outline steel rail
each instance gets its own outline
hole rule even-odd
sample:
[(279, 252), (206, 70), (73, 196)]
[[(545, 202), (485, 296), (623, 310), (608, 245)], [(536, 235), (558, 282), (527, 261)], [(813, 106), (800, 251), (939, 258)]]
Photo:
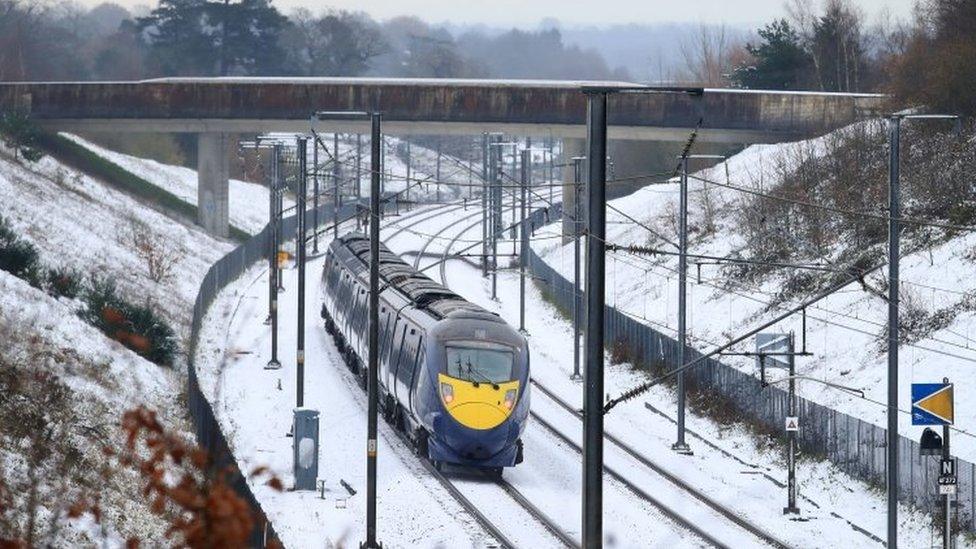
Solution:
[[(439, 470), (438, 472), (430, 461), (416, 454), (411, 441), (407, 438), (406, 434), (388, 423), (391, 430), (404, 445), (411, 455), (415, 456), (422, 465), (447, 491), (458, 503), (485, 531), (488, 535), (496, 539), (502, 548), (511, 549), (518, 549), (518, 546), (505, 536), (499, 528), (468, 498), (448, 479)], [(353, 385), (365, 391), (357, 379), (347, 367), (339, 370), (345, 370), (342, 374), (348, 385)], [(330, 335), (327, 330), (323, 330), (326, 337), (330, 337), (339, 351), (335, 335)]]
[(581, 547), (580, 543), (574, 539), (560, 527), (546, 514), (539, 508), (526, 498), (521, 492), (505, 479), (501, 478), (495, 478), (494, 483), (499, 486), (519, 505), (525, 510), (548, 531), (565, 545), (572, 548), (577, 549)]
[[(456, 485), (441, 472), (437, 470), (429, 460), (421, 456), (417, 456), (419, 460), (425, 468), (454, 498), (487, 532), (499, 542), (501, 547), (512, 549), (518, 549), (518, 546), (505, 536), (503, 532), (466, 496), (464, 495)], [(394, 428), (401, 440), (406, 442), (404, 434)]]
[[(676, 475), (641, 454), (629, 445), (610, 433), (604, 431), (604, 437), (632, 458), (700, 501), (708, 507), (717, 512), (738, 526), (773, 546), (782, 549), (789, 549), (791, 545), (781, 540), (771, 533), (742, 517), (724, 505), (711, 498)], [(580, 413), (569, 404), (534, 378), (529, 381), (552, 401), (578, 419), (582, 419)], [(533, 412), (533, 416), (536, 420), (552, 429), (551, 425)], [(575, 442), (565, 439), (575, 447)], [(613, 476), (609, 467), (604, 468)], [(683, 522), (681, 517), (673, 517)], [(627, 485), (629, 481), (620, 480)], [(561, 432), (557, 436), (564, 437)]]
[[(389, 235), (382, 240), (386, 241), (394, 238), (409, 228), (423, 222), (463, 207), (463, 204), (457, 204), (453, 202), (436, 204), (434, 207), (428, 208), (421, 207), (409, 213), (400, 215), (395, 222), (391, 222), (391, 228), (395, 230)], [(418, 219), (412, 219), (425, 214), (430, 214)], [(413, 220), (407, 224), (400, 223), (406, 220)]]

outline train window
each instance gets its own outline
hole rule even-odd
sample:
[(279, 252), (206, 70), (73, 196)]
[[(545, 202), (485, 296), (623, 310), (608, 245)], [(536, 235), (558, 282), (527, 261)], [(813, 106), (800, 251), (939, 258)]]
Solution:
[(511, 381), (514, 359), (513, 349), (505, 346), (489, 343), (473, 342), (455, 342), (446, 346), (447, 364), (447, 375), (455, 378), (467, 380), (474, 382), (499, 383)]

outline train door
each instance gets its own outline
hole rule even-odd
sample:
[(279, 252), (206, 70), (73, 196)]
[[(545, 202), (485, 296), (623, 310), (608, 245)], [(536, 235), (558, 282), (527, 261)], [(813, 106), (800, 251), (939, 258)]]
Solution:
[(395, 320), (392, 308), (381, 303), (380, 307), (379, 322), (380, 326), (378, 342), (378, 349), (379, 381), (386, 391), (390, 392), (385, 383), (389, 370), (389, 363), (386, 359), (390, 343), (395, 326)]
[(405, 334), (403, 348), (401, 352), (401, 360), (396, 373), (396, 397), (399, 402), (411, 411), (413, 409), (410, 396), (412, 383), (418, 369), (420, 349), (420, 337), (419, 332), (415, 326), (408, 324), (405, 328)]
[(384, 381), (390, 393), (394, 395), (396, 388), (396, 376), (397, 370), (402, 362), (401, 358), (404, 345), (404, 338), (409, 324), (401, 317), (397, 319), (393, 337), (388, 356), (389, 367)]

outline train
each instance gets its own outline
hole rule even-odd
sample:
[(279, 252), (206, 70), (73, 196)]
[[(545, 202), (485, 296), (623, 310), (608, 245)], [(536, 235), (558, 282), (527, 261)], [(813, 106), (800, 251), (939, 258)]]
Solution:
[[(379, 254), (379, 334), (378, 387), (379, 409), (388, 422), (404, 433), (419, 455), (429, 460), (440, 471), (445, 464), (475, 468), (496, 476), (523, 461), (522, 437), (530, 411), (530, 357), (526, 338), (496, 314), (470, 302), (423, 274), (381, 244)], [(368, 347), (369, 237), (355, 231), (334, 239), (326, 253), (322, 276), (323, 291), (321, 315), (340, 352), (362, 387), (366, 387)]]

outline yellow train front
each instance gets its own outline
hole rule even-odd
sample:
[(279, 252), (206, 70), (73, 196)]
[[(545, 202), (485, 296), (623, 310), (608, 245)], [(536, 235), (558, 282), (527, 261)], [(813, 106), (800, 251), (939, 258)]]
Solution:
[[(529, 351), (524, 337), (493, 313), (471, 303), (412, 268), (384, 247), (381, 251), (380, 268), (381, 284), (379, 326), (379, 384), (381, 409), (389, 422), (406, 432), (419, 453), (438, 466), (446, 463), (487, 469), (496, 473), (523, 460), (521, 437), (529, 412)], [(350, 368), (365, 381), (367, 352), (368, 240), (364, 235), (353, 233), (336, 240), (330, 245), (323, 275), (324, 287), (322, 314)]]

